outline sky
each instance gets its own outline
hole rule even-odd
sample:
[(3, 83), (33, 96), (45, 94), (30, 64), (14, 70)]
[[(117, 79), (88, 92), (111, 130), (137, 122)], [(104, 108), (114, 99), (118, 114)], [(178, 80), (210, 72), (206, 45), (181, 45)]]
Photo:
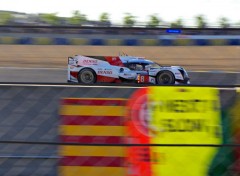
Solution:
[(203, 15), (207, 21), (207, 22), (212, 24), (216, 23), (220, 17), (225, 17), (229, 19), (230, 23), (235, 23), (240, 22), (240, 17), (239, 13), (240, 5), (240, 0), (0, 0), (0, 10), (4, 10), (22, 12), (34, 14), (43, 13), (57, 13), (58, 16), (66, 17), (70, 17), (73, 11), (78, 10), (83, 14), (85, 14), (89, 20), (98, 20), (101, 13), (106, 12), (110, 15), (110, 20), (114, 23), (121, 23), (125, 14), (130, 12), (134, 17), (135, 15), (138, 22), (145, 22), (149, 20), (149, 16), (153, 14), (157, 15), (161, 20), (168, 22), (172, 22), (180, 18), (184, 20), (184, 24), (190, 25), (194, 25), (194, 18), (198, 15)]

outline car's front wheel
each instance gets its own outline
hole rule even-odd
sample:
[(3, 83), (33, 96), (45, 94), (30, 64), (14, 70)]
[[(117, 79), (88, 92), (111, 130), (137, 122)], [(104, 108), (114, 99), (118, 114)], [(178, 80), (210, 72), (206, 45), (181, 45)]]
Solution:
[(159, 73), (156, 78), (157, 84), (174, 84), (175, 82), (175, 78), (173, 74), (169, 71), (163, 71)]
[(80, 83), (87, 84), (91, 84), (95, 83), (97, 78), (96, 79), (96, 75), (95, 73), (92, 69), (88, 68), (85, 68), (81, 70), (78, 75), (78, 82)]

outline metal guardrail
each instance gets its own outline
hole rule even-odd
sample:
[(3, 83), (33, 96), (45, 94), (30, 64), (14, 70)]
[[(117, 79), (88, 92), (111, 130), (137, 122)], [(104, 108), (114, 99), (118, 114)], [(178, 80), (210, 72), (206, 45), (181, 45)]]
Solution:
[(133, 34), (131, 33), (138, 34), (166, 34), (168, 29), (177, 29), (181, 30), (181, 34), (202, 35), (224, 35), (239, 35), (240, 28), (239, 26), (228, 28), (211, 27), (205, 28), (198, 28), (194, 27), (184, 28), (170, 28), (166, 26), (155, 27), (135, 26), (131, 27), (118, 25), (108, 27), (100, 26), (65, 26), (61, 25), (55, 26), (49, 26), (27, 25), (0, 25), (0, 31), (5, 32), (30, 32), (28, 31), (37, 32), (42, 32), (42, 31), (50, 33), (62, 32), (65, 33), (72, 33), (76, 32), (81, 33), (95, 33), (116, 34), (127, 34), (125, 33)]

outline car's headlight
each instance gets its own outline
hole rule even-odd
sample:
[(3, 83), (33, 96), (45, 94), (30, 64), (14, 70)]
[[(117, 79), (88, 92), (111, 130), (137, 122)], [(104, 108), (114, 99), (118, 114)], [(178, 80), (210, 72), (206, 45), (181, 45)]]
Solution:
[(183, 78), (188, 77), (188, 75), (185, 69), (184, 68), (180, 68), (179, 70), (183, 77)]

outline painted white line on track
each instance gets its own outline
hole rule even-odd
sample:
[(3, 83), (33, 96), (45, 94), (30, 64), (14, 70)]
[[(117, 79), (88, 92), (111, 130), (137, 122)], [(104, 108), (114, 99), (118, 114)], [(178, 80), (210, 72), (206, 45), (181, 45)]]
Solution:
[[(216, 89), (223, 90), (234, 90), (238, 91), (238, 90), (240, 87), (231, 87), (227, 88), (229, 87), (224, 88), (218, 87), (220, 88), (216, 87), (215, 86)], [(201, 87), (201, 86), (200, 85), (200, 87)]]
[(217, 73), (221, 74), (226, 73), (232, 73), (239, 74), (240, 72), (236, 71), (210, 71), (212, 70), (206, 71), (201, 71), (198, 70), (194, 71), (186, 71), (189, 73)]
[[(80, 87), (85, 88), (117, 88), (117, 89), (121, 88), (125, 89), (132, 88), (146, 88), (146, 86), (139, 86), (141, 87), (135, 86), (106, 86), (90, 85), (62, 85), (46, 84), (35, 84), (28, 83), (24, 84), (0, 84), (0, 86), (17, 86), (15, 87), (19, 86), (32, 87), (75, 87), (82, 88)], [(237, 90), (235, 91), (240, 92), (240, 87), (221, 87), (223, 88), (219, 87), (220, 88), (216, 87), (213, 87), (214, 88), (224, 90)], [(203, 86), (206, 87), (210, 87), (212, 86)], [(195, 87), (194, 85), (193, 87)], [(199, 87), (201, 87), (200, 85)]]
[(40, 67), (33, 67), (35, 68), (31, 67), (0, 67), (0, 69), (4, 69), (15, 70), (66, 70), (67, 72), (67, 69), (65, 68), (58, 68), (54, 67), (48, 68), (44, 67), (46, 68)]
[(123, 89), (130, 88), (143, 88), (145, 87), (129, 86), (95, 86), (97, 85), (92, 86), (86, 85), (87, 86), (83, 85), (60, 85), (44, 84), (45, 85), (41, 84), (34, 84), (29, 83), (25, 84), (0, 84), (0, 86), (14, 86), (19, 87), (17, 86), (33, 87), (76, 87), (81, 88), (79, 87), (90, 88), (125, 88)]

